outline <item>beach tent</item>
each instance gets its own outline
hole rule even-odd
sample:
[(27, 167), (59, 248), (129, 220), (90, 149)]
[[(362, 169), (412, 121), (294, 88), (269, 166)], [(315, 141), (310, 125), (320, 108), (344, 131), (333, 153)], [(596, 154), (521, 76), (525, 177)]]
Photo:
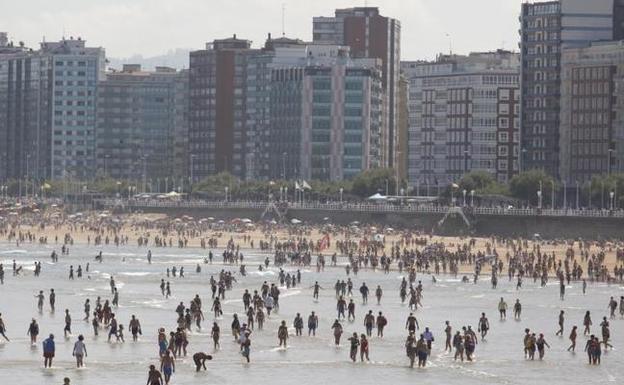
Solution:
[(380, 195), (382, 194), (376, 193), (368, 198), (368, 200), (375, 201), (383, 201), (387, 200), (387, 197)]

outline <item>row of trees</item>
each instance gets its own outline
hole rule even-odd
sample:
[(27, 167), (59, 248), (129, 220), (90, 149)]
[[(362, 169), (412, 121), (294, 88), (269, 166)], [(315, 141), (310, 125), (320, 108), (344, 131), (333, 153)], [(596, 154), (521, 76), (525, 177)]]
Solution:
[[(366, 198), (377, 193), (384, 195), (417, 195), (425, 195), (424, 189), (409, 188), (407, 182), (403, 180), (397, 181), (394, 170), (381, 168), (363, 172), (351, 180), (334, 182), (320, 181), (298, 182), (300, 188), (296, 190), (294, 181), (247, 181), (241, 180), (227, 173), (216, 174), (190, 186), (190, 183), (177, 187), (170, 183), (167, 187), (163, 181), (151, 181), (144, 187), (142, 182), (119, 181), (101, 177), (89, 183), (71, 180), (61, 180), (45, 182), (37, 184), (30, 181), (9, 181), (3, 185), (0, 194), (15, 195), (63, 196), (90, 193), (127, 196), (142, 192), (165, 192), (172, 190), (191, 191), (194, 196), (212, 199), (224, 199), (227, 194), (228, 199), (266, 200), (268, 195), (288, 197), (292, 200), (303, 195), (308, 199), (321, 200), (357, 200)], [(591, 181), (583, 184), (565, 185), (541, 170), (532, 170), (515, 175), (508, 184), (499, 183), (488, 172), (477, 171), (466, 174), (453, 186), (427, 186), (429, 195), (439, 195), (447, 198), (452, 195), (459, 196), (464, 190), (479, 197), (488, 196), (508, 197), (538, 207), (541, 196), (542, 207), (551, 207), (554, 198), (556, 207), (562, 207), (564, 199), (569, 207), (575, 207), (578, 200), (580, 207), (602, 207), (609, 208), (612, 204), (622, 207), (617, 203), (624, 203), (624, 174), (614, 174), (594, 177)]]

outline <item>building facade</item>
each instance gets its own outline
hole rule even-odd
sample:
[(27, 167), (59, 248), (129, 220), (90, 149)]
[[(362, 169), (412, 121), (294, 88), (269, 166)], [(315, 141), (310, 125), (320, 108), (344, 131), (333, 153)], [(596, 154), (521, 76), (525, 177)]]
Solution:
[(96, 119), (97, 91), (99, 82), (103, 79), (105, 71), (105, 53), (103, 48), (97, 47), (87, 47), (85, 41), (80, 38), (70, 38), (55, 42), (43, 42), (38, 54), (45, 58), (51, 63), (52, 79), (52, 110), (51, 179), (72, 178), (83, 180), (91, 180), (96, 174), (96, 159), (95, 155), (96, 141)]
[(505, 50), (485, 53), (473, 53), (468, 56), (450, 55), (440, 55), (435, 62), (403, 62), (402, 69), (409, 82), (408, 176), (410, 187), (446, 186), (459, 180), (466, 173), (477, 170), (488, 172), (500, 182), (507, 182), (519, 169), (518, 157), (519, 151), (519, 55)]
[[(139, 65), (124, 65), (123, 70), (118, 72), (108, 72), (105, 79), (100, 83), (98, 93), (97, 146), (97, 169), (104, 176), (123, 180), (142, 181), (144, 188), (151, 191), (161, 191), (170, 190), (172, 185), (166, 186), (166, 180), (175, 176), (179, 178), (188, 176), (186, 172), (180, 173), (179, 161), (186, 163), (189, 159), (184, 150), (184, 140), (178, 136), (186, 136), (186, 100), (187, 72), (178, 72), (172, 68), (156, 67), (155, 71), (142, 71)], [(175, 185), (180, 185), (179, 179)]]
[(245, 130), (246, 118), (247, 66), (249, 57), (258, 54), (259, 50), (251, 49), (251, 41), (238, 39), (235, 34), (233, 38), (218, 40), (207, 44), (206, 49), (190, 52), (189, 88), (189, 155), (192, 165), (192, 172), (194, 182), (220, 172), (226, 171), (238, 177), (245, 177), (247, 140)]
[(521, 18), (521, 38), (522, 72), (521, 83), (522, 103), (521, 107), (522, 145), (522, 169), (542, 169), (555, 177), (559, 177), (560, 139), (561, 55), (563, 49), (581, 46), (593, 41), (610, 40), (624, 33), (622, 19), (624, 17), (623, 2), (619, 0), (560, 0), (544, 2), (526, 3), (522, 5)]
[(306, 44), (298, 40), (282, 39), (274, 44), (266, 44), (263, 53), (250, 59), (248, 77), (248, 138), (254, 138), (255, 146), (248, 154), (253, 154), (253, 167), (260, 179), (301, 179), (340, 180), (350, 178), (362, 171), (381, 166), (381, 132), (385, 95), (381, 81), (381, 60), (364, 58), (350, 58), (349, 47), (325, 44)]
[(624, 155), (624, 41), (593, 43), (585, 47), (564, 49), (562, 55), (562, 67), (560, 147), (560, 174), (562, 179), (571, 185), (578, 181), (582, 183), (589, 181), (592, 177), (622, 171)]
[(42, 56), (23, 47), (9, 44), (5, 34), (0, 34), (0, 181), (24, 179), (41, 181), (50, 177), (51, 171), (52, 79), (51, 69), (52, 65), (50, 59)]
[(370, 7), (354, 7), (356, 8), (336, 9), (334, 17), (314, 17), (313, 22), (313, 43), (341, 45), (350, 47), (351, 56), (355, 58), (376, 58), (382, 60), (382, 85), (387, 96), (383, 111), (382, 146), (382, 166), (393, 167), (397, 160), (398, 120), (399, 115), (400, 47), (401, 24), (398, 20), (382, 16), (378, 8)]

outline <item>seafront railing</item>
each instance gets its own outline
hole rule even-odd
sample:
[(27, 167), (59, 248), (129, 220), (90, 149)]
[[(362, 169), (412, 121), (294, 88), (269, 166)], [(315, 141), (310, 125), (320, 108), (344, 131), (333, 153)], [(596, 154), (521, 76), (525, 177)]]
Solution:
[[(435, 205), (399, 205), (379, 203), (347, 203), (331, 202), (327, 203), (313, 202), (285, 202), (281, 203), (277, 202), (276, 206), (293, 210), (309, 210), (333, 212), (392, 213), (437, 214), (446, 214), (452, 207)], [(186, 200), (172, 201), (146, 200), (134, 200), (106, 199), (97, 201), (98, 204), (106, 208), (122, 207), (135, 210), (155, 208), (220, 209), (267, 209), (268, 202), (238, 201), (223, 202), (225, 201)], [(464, 206), (466, 213), (476, 215), (503, 216), (530, 216), (563, 217), (614, 218), (624, 218), (624, 210), (556, 209), (518, 208), (476, 207)]]

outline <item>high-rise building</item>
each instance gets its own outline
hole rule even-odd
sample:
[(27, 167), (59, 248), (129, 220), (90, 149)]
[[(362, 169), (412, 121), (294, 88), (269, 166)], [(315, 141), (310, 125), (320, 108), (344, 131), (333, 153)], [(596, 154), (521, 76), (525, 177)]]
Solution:
[(96, 175), (96, 119), (97, 91), (99, 82), (104, 78), (105, 68), (105, 50), (100, 47), (87, 47), (85, 41), (80, 38), (63, 39), (58, 42), (43, 42), (38, 54), (50, 62), (52, 81), (51, 98), (52, 102), (51, 155), (51, 175), (52, 179), (69, 178), (75, 178), (81, 180), (90, 180)]
[(263, 53), (250, 59), (248, 67), (248, 137), (253, 137), (256, 144), (247, 154), (253, 154), (255, 176), (264, 179), (305, 179), (338, 180), (349, 178), (360, 172), (381, 165), (381, 146), (382, 108), (385, 96), (381, 83), (381, 59), (350, 58), (349, 47), (325, 44), (306, 44), (300, 41), (282, 38), (267, 42)]
[(189, 102), (189, 154), (192, 165), (191, 172), (195, 181), (225, 170), (239, 177), (244, 177), (246, 164), (245, 151), (247, 147), (247, 141), (245, 129), (246, 120), (247, 64), (250, 56), (258, 54), (259, 50), (251, 49), (251, 41), (239, 39), (235, 37), (216, 41), (206, 44), (206, 49), (190, 52)]
[[(156, 67), (156, 71), (142, 71), (140, 65), (124, 65), (122, 71), (109, 71), (99, 85), (97, 112), (97, 168), (101, 175), (117, 179), (142, 181), (144, 188), (150, 191), (164, 191), (189, 182), (180, 179), (189, 175), (184, 171), (176, 170), (176, 162), (180, 160), (185, 163), (190, 159), (185, 153), (176, 153), (176, 147), (182, 146), (186, 135), (186, 101), (187, 71), (178, 71), (165, 67)], [(172, 179), (174, 175), (177, 179), (174, 185)]]
[(351, 56), (355, 58), (376, 58), (382, 60), (382, 85), (387, 96), (384, 108), (384, 126), (382, 130), (382, 166), (394, 167), (397, 155), (399, 79), (400, 75), (400, 41), (401, 25), (398, 20), (382, 16), (378, 8), (370, 7), (354, 7), (356, 8), (336, 9), (334, 17), (314, 17), (313, 22), (313, 42), (321, 44), (331, 44), (349, 46), (351, 50)]
[[(300, 85), (289, 76), (274, 78), (273, 70), (277, 68), (301, 68), (303, 58), (306, 54), (306, 43), (300, 40), (283, 37), (275, 39), (269, 34), (262, 50), (249, 58), (247, 69), (246, 124), (247, 149), (246, 154), (246, 178), (251, 180), (284, 179), (293, 179), (298, 176), (298, 163), (300, 151), (300, 137), (296, 128), (301, 126), (300, 95)], [(283, 109), (277, 110), (274, 105), (282, 105)], [(278, 100), (283, 97), (285, 106)]]
[(624, 3), (620, 0), (559, 0), (523, 4), (520, 20), (521, 24), (521, 42), (522, 68), (521, 87), (522, 99), (521, 110), (522, 156), (521, 161), (523, 169), (540, 168), (554, 176), (558, 176), (560, 149), (560, 119), (561, 53), (564, 48), (581, 46), (590, 42), (616, 38), (624, 33)]
[(506, 182), (518, 171), (519, 131), (519, 54), (501, 50), (493, 52), (473, 53), (468, 56), (452, 55), (440, 55), (435, 62), (402, 62), (402, 69), (409, 82), (409, 112), (408, 177), (410, 186), (417, 187), (445, 186), (459, 180), (465, 173), (476, 170), (486, 171), (501, 182)]
[(16, 46), (8, 42), (5, 32), (0, 37), (0, 183), (9, 180), (25, 179), (41, 181), (50, 177), (51, 170), (52, 76), (50, 59), (20, 45)]
[(594, 176), (623, 171), (624, 164), (624, 41), (615, 42), (596, 42), (584, 47), (564, 49), (562, 53), (562, 73), (560, 131), (560, 178), (571, 186), (577, 182), (584, 183)]

